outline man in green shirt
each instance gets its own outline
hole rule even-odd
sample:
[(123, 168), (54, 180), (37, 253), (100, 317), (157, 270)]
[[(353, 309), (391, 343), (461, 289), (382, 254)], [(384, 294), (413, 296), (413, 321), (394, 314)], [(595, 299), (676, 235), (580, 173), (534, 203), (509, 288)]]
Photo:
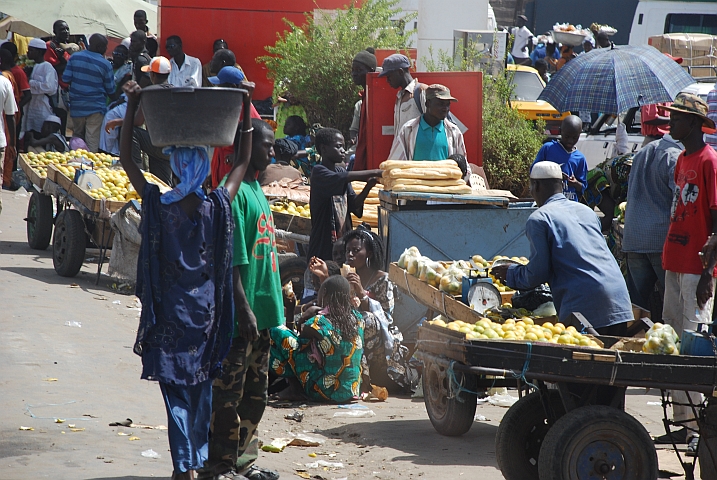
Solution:
[(270, 343), (269, 329), (284, 324), (284, 313), (273, 217), (269, 205), (257, 180), (259, 174), (267, 168), (273, 156), (274, 132), (267, 123), (253, 118), (251, 130), (241, 132), (252, 135), (251, 160), (240, 189), (231, 205), (234, 222), (233, 276), (235, 316), (235, 331), (231, 348), (222, 365), (222, 374), (213, 382), (212, 403), (213, 410), (208, 460), (198, 479), (216, 478), (237, 473), (252, 480), (274, 480), (279, 477), (278, 473), (253, 466), (257, 453), (246, 451), (250, 444), (257, 445), (256, 432), (266, 406), (267, 398)]

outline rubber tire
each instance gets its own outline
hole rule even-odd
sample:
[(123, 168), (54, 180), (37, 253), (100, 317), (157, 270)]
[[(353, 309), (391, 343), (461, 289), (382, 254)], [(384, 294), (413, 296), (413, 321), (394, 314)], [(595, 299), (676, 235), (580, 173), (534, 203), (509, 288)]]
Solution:
[(307, 260), (302, 257), (290, 257), (281, 262), (279, 266), (281, 281), (281, 285), (283, 286), (291, 280), (293, 284), (293, 290), (297, 298), (299, 300), (303, 297), (304, 283), (304, 275), (308, 265)]
[(75, 277), (80, 270), (84, 261), (87, 237), (82, 216), (78, 210), (66, 209), (59, 214), (56, 221), (53, 243), (53, 265), (58, 275), (65, 277)]
[[(619, 454), (622, 459), (621, 464), (609, 462), (613, 468), (618, 467), (618, 471), (608, 472), (610, 480), (655, 480), (658, 476), (657, 454), (652, 440), (645, 428), (634, 418), (625, 412), (608, 406), (594, 405), (578, 408), (568, 413), (558, 420), (548, 432), (541, 448), (538, 465), (540, 480), (574, 480), (587, 478), (587, 472), (591, 472), (594, 478), (601, 478), (589, 463), (593, 458), (603, 456), (610, 452)], [(602, 441), (602, 446), (595, 444)]]
[(27, 240), (30, 248), (38, 250), (46, 250), (52, 240), (53, 222), (53, 202), (51, 196), (42, 194), (34, 190), (28, 203), (26, 226)]
[[(506, 480), (539, 480), (538, 467), (538, 461), (542, 444), (550, 427), (547, 423), (547, 418), (541, 398), (540, 392), (534, 392), (525, 396), (508, 409), (503, 417), (496, 433), (495, 445), (497, 463)], [(558, 391), (549, 390), (548, 394), (555, 413), (559, 417), (566, 414)]]
[[(475, 413), (477, 405), (477, 395), (464, 392), (459, 393), (461, 401), (456, 397), (451, 399), (447, 398), (449, 381), (446, 369), (434, 363), (424, 364), (422, 379), (424, 394), (424, 402), (431, 422), (434, 428), (439, 434), (447, 436), (459, 436), (469, 431), (474, 422)], [(472, 375), (464, 375), (460, 372), (454, 372), (457, 381), (462, 383), (464, 388), (472, 392), (476, 392), (476, 377)]]

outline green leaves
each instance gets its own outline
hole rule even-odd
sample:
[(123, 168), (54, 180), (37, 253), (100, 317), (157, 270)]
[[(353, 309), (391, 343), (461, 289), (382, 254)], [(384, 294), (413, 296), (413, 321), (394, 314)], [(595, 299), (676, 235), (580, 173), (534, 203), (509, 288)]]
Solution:
[[(351, 62), (356, 53), (368, 47), (392, 49), (398, 51), (407, 47), (407, 37), (411, 32), (405, 33), (402, 26), (415, 17), (409, 14), (402, 15), (397, 0), (366, 0), (359, 9), (354, 1), (343, 9), (332, 12), (318, 12), (314, 18), (307, 13), (305, 25), (298, 26), (286, 20), (288, 29), (283, 35), (279, 34), (275, 45), (266, 47), (268, 55), (260, 57), (256, 61), (266, 64), (270, 77), (275, 83), (275, 96), (290, 91), (303, 105), (311, 123), (320, 123), (326, 127), (338, 128), (347, 135), (351, 123), (354, 105), (358, 98), (359, 88), (351, 80)], [(398, 22), (394, 23), (397, 17), (405, 23)]]

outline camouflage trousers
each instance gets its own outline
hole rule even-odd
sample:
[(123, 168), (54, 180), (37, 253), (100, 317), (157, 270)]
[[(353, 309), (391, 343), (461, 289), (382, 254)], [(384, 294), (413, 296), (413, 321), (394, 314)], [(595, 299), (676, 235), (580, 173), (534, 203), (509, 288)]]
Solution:
[(239, 472), (251, 466), (258, 456), (258, 439), (256, 432), (264, 412), (267, 402), (268, 377), (270, 342), (269, 329), (259, 330), (259, 337), (254, 343), (240, 338), (235, 338), (229, 352), (222, 365), (222, 374), (213, 382), (212, 393), (212, 410), (209, 447), (209, 459), (198, 473), (198, 479), (206, 479), (233, 470)]

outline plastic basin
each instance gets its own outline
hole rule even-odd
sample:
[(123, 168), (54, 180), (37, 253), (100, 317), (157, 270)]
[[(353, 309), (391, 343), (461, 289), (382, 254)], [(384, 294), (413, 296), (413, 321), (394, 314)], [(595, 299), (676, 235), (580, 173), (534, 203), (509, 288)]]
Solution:
[(226, 88), (163, 87), (153, 86), (142, 90), (141, 103), (147, 128), (152, 144), (159, 147), (170, 146), (192, 146), (196, 145), (225, 146), (233, 144), (241, 112), (243, 99), (246, 90)]

